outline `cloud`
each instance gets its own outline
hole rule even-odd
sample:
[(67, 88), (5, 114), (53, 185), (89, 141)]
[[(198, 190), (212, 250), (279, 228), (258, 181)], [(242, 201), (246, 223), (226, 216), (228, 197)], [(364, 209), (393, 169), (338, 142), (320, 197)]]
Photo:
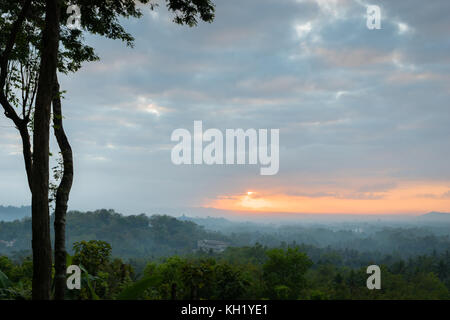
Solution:
[[(62, 89), (67, 90), (64, 101), (65, 125), (76, 156), (76, 179), (70, 205), (75, 208), (92, 209), (108, 206), (126, 212), (141, 212), (150, 207), (202, 205), (205, 200), (250, 190), (269, 191), (288, 188), (311, 198), (329, 197), (379, 201), (393, 188), (409, 181), (449, 182), (450, 135), (448, 102), (450, 98), (449, 18), (450, 1), (440, 0), (424, 5), (422, 1), (379, 1), (382, 11), (382, 30), (367, 30), (365, 18), (367, 1), (277, 0), (217, 1), (215, 22), (191, 28), (175, 25), (163, 6), (151, 13), (147, 10), (140, 21), (124, 21), (125, 26), (136, 38), (135, 48), (131, 49), (118, 42), (87, 35), (86, 40), (96, 48), (102, 61), (88, 64), (75, 75), (61, 76)], [(192, 129), (194, 120), (202, 120), (206, 128), (280, 128), (280, 173), (270, 179), (258, 177), (258, 167), (246, 166), (177, 167), (170, 162), (171, 132), (178, 128)], [(0, 203), (9, 204), (10, 179), (23, 178), (23, 165), (20, 153), (20, 141), (14, 128), (2, 128), (12, 124), (0, 117), (0, 177), (8, 177), (0, 181)], [(15, 200), (26, 199), (28, 189), (22, 188)], [(53, 140), (51, 150), (58, 150)], [(440, 190), (434, 194), (440, 196), (445, 192)], [(353, 184), (359, 178), (365, 182)]]

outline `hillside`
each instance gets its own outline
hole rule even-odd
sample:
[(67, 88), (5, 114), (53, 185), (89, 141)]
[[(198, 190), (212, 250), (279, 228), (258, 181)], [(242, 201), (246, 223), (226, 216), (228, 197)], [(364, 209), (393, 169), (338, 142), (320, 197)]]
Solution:
[[(450, 223), (415, 220), (414, 224), (397, 224), (365, 221), (357, 223), (309, 224), (300, 221), (286, 225), (264, 225), (245, 222), (234, 222), (221, 218), (214, 217), (204, 218), (191, 218), (184, 216), (177, 218), (164, 215), (144, 215), (124, 216), (112, 210), (104, 209), (86, 213), (75, 211), (69, 212), (67, 218), (67, 247), (70, 253), (74, 242), (85, 240), (104, 240), (112, 245), (114, 256), (125, 258), (148, 258), (190, 253), (197, 248), (197, 241), (205, 239), (226, 241), (232, 246), (240, 247), (252, 245), (256, 243), (272, 247), (294, 243), (321, 248), (331, 248), (336, 250), (364, 252), (367, 258), (381, 254), (397, 254), (405, 258), (410, 256), (450, 250)], [(31, 247), (31, 220), (27, 218), (10, 222), (0, 222), (0, 254), (15, 255), (29, 254)], [(315, 250), (308, 251), (312, 258), (316, 256)]]
[(419, 220), (423, 221), (436, 222), (450, 222), (450, 213), (436, 212), (430, 212), (419, 217)]
[(31, 207), (29, 206), (16, 207), (10, 206), (0, 206), (0, 221), (13, 221), (19, 219), (19, 220), (26, 217), (31, 217)]
[[(113, 255), (126, 258), (131, 257), (153, 257), (190, 252), (197, 247), (197, 241), (202, 239), (221, 240), (228, 240), (225, 236), (212, 232), (208, 232), (202, 227), (190, 221), (180, 221), (173, 217), (156, 215), (149, 217), (143, 214), (136, 216), (124, 216), (111, 210), (104, 209), (85, 213), (75, 211), (69, 212), (67, 216), (67, 248), (71, 250), (73, 242), (84, 240), (104, 240), (111, 244), (113, 249)], [(20, 221), (6, 222), (0, 222), (0, 255), (26, 250), (31, 250), (31, 220), (27, 218)], [(53, 228), (53, 216), (50, 224)]]

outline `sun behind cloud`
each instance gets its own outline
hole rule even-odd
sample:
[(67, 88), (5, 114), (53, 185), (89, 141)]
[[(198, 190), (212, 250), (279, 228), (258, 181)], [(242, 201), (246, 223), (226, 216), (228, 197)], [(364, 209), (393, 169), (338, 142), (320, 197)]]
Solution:
[(450, 187), (446, 184), (418, 183), (405, 183), (390, 190), (382, 191), (364, 191), (342, 190), (332, 191), (326, 190), (310, 192), (283, 192), (266, 190), (250, 191), (232, 196), (222, 197), (220, 196), (204, 206), (220, 209), (236, 211), (274, 212), (297, 213), (332, 214), (418, 214), (433, 211), (450, 211)]

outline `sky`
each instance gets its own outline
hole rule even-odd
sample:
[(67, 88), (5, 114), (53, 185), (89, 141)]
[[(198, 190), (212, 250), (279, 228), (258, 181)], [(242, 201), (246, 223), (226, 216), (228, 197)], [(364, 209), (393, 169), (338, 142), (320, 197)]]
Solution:
[[(433, 211), (450, 211), (450, 37), (449, 1), (317, 0), (216, 0), (216, 21), (191, 28), (175, 24), (163, 4), (154, 11), (146, 8), (142, 19), (124, 21), (125, 28), (136, 37), (134, 49), (128, 48), (121, 42), (86, 35), (86, 41), (96, 49), (101, 61), (84, 65), (78, 73), (61, 77), (61, 88), (67, 90), (63, 104), (65, 126), (74, 151), (75, 177), (70, 203), (70, 209), (88, 210), (111, 208), (126, 214), (148, 212), (153, 208), (203, 207), (237, 211), (327, 214), (418, 214)], [(202, 121), (204, 129), (279, 129), (280, 166), (277, 175), (261, 176), (259, 165), (173, 165), (170, 151), (177, 144), (170, 139), (174, 130), (182, 128), (192, 131), (196, 120)], [(1, 113), (0, 121), (0, 205), (26, 205), (30, 202), (17, 132)], [(381, 9), (381, 30), (369, 30), (366, 25), (366, 5), (378, 5)], [(53, 141), (52, 152), (58, 152)]]

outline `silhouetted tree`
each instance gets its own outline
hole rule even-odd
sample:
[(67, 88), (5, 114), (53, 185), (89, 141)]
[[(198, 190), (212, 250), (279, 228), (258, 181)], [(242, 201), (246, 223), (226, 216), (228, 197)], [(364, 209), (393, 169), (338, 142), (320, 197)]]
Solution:
[[(83, 44), (82, 32), (61, 27), (67, 19), (66, 11), (69, 1), (60, 0), (32, 1), (27, 0), (20, 2), (0, 1), (1, 14), (7, 13), (6, 18), (2, 17), (0, 22), (7, 32), (1, 34), (5, 44), (0, 59), (0, 101), (5, 111), (5, 115), (13, 121), (22, 136), (24, 158), (28, 181), (32, 194), (33, 239), (34, 273), (34, 299), (50, 299), (51, 255), (48, 199), (49, 195), (49, 135), (51, 102), (53, 102), (55, 135), (62, 154), (63, 168), (62, 179), (56, 193), (55, 222), (55, 235), (56, 299), (64, 299), (65, 281), (65, 218), (69, 196), (73, 178), (73, 162), (70, 145), (63, 129), (57, 70), (61, 72), (75, 71), (80, 68), (83, 61), (91, 61), (97, 59), (92, 48)], [(112, 1), (100, 0), (80, 0), (70, 2), (80, 7), (82, 16), (81, 25), (83, 30), (113, 39), (119, 39), (132, 46), (134, 38), (119, 24), (119, 17), (142, 17), (138, 4), (148, 4), (152, 10), (157, 5), (147, 0), (136, 1), (130, 0)], [(33, 90), (29, 84), (28, 91), (36, 92), (36, 99), (33, 122), (33, 149), (31, 146), (28, 128), (30, 121), (32, 102), (26, 98), (23, 107), (22, 118), (17, 114), (9, 99), (7, 81), (8, 77), (11, 73), (8, 67), (14, 57), (12, 53), (16, 44), (16, 53), (21, 53), (18, 38), (20, 34), (24, 35), (25, 45), (21, 48), (38, 47), (39, 67), (39, 77), (34, 79)], [(195, 26), (199, 19), (210, 22), (214, 19), (214, 8), (210, 0), (167, 0), (166, 4), (169, 10), (175, 13), (174, 23)]]

